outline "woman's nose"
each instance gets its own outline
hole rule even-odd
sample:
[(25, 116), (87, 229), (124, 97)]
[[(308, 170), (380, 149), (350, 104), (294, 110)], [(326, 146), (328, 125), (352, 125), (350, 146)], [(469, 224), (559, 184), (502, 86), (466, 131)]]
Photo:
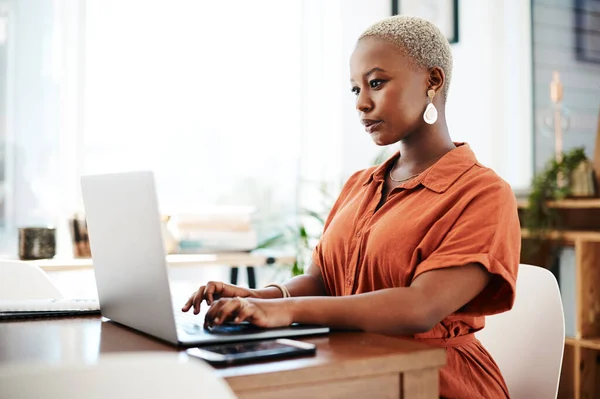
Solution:
[(366, 92), (361, 92), (358, 96), (356, 102), (356, 107), (358, 111), (365, 113), (367, 113), (373, 109), (373, 105), (372, 101)]

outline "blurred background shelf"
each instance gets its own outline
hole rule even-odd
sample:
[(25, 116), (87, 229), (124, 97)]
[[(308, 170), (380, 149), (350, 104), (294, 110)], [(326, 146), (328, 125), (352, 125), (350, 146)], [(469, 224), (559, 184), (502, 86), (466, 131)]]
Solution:
[[(600, 242), (600, 231), (583, 231), (561, 230), (552, 230), (544, 233), (544, 238), (555, 240), (562, 240), (568, 243), (574, 244), (577, 241)], [(522, 229), (521, 234), (523, 238), (527, 239), (533, 237), (530, 231), (526, 229)]]
[[(218, 253), (214, 254), (171, 254), (166, 256), (166, 260), (169, 267), (190, 267), (208, 265), (223, 265), (232, 267), (253, 266), (261, 266), (269, 264), (281, 264), (292, 265), (295, 261), (295, 256), (281, 254), (275, 255), (271, 255), (263, 253)], [(37, 265), (46, 271), (77, 270), (93, 269), (93, 263), (91, 258), (57, 258), (51, 259), (28, 261)]]
[[(549, 268), (556, 276), (559, 282), (565, 315), (565, 327), (566, 331), (565, 348), (558, 398), (571, 398), (600, 397), (600, 370), (600, 198), (569, 198), (564, 200), (548, 202), (549, 207), (557, 210), (561, 228), (544, 232), (542, 241), (537, 243), (537, 249), (531, 254), (527, 249), (531, 249), (535, 236), (528, 230), (522, 227), (523, 250), (521, 254), (521, 262)], [(527, 200), (519, 200), (518, 205), (521, 221), (527, 208)]]
[[(600, 209), (600, 198), (583, 198), (579, 199), (573, 198), (569, 198), (558, 201), (550, 201), (547, 203), (550, 208), (575, 209), (591, 209), (596, 208)], [(528, 208), (528, 204), (527, 199), (518, 199), (517, 204), (520, 209), (524, 209)]]

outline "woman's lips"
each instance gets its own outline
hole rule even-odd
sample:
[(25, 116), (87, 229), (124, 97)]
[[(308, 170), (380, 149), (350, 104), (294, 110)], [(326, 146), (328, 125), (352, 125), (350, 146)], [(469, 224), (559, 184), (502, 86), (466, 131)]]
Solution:
[(379, 129), (379, 128), (383, 122), (379, 120), (364, 120), (363, 123), (365, 127), (365, 130), (370, 134), (374, 132)]

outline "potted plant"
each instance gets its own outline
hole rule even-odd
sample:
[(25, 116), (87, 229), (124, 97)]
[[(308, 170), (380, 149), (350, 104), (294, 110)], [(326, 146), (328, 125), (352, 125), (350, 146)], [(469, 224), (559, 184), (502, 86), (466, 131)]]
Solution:
[(523, 212), (522, 223), (524, 228), (528, 230), (530, 239), (524, 242), (524, 255), (530, 256), (539, 249), (542, 244), (550, 243), (546, 238), (549, 231), (561, 231), (561, 222), (558, 210), (554, 207), (549, 206), (549, 201), (558, 201), (571, 196), (573, 189), (573, 182), (578, 179), (576, 175), (581, 169), (585, 173), (592, 169), (584, 168), (580, 166), (589, 164), (583, 147), (577, 147), (561, 155), (548, 161), (545, 168), (534, 176), (532, 180), (531, 189), (527, 199), (527, 207)]

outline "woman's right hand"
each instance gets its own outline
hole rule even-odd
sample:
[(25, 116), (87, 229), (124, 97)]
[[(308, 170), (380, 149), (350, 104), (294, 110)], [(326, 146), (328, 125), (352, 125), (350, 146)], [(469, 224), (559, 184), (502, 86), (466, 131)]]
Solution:
[(220, 298), (231, 297), (257, 297), (253, 290), (228, 284), (221, 282), (210, 281), (205, 285), (201, 286), (198, 290), (194, 292), (183, 307), (181, 311), (185, 312), (189, 311), (193, 306), (194, 310), (194, 314), (198, 314), (200, 311), (200, 304), (204, 299), (209, 306), (215, 301)]

